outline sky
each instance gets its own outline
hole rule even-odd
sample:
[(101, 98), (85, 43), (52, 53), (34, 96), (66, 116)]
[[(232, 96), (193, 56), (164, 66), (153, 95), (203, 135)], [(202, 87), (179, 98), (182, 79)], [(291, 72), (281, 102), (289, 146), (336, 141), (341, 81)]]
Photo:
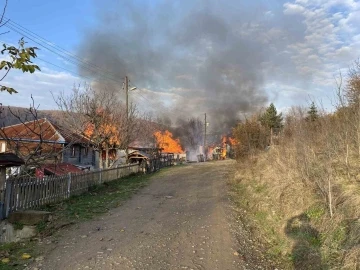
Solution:
[[(160, 109), (173, 114), (187, 112), (199, 116), (208, 110), (228, 116), (229, 110), (238, 115), (272, 103), (282, 112), (295, 105), (307, 105), (313, 100), (330, 111), (334, 102), (335, 79), (341, 71), (345, 76), (348, 68), (360, 55), (360, 2), (353, 0), (274, 0), (216, 1), (212, 0), (184, 1), (139, 0), (135, 1), (53, 1), (35, 0), (31, 1), (9, 0), (5, 16), (14, 22), (99, 68), (100, 72), (92, 71), (80, 64), (73, 64), (25, 37), (29, 46), (39, 46), (38, 57), (34, 61), (42, 70), (31, 75), (12, 70), (2, 83), (13, 86), (20, 93), (11, 95), (0, 92), (0, 104), (29, 107), (31, 94), (41, 109), (57, 109), (53, 97), (62, 92), (69, 93), (74, 85), (103, 80), (102, 85), (107, 85), (121, 91), (123, 77), (128, 74), (132, 84), (138, 88), (133, 94), (133, 100), (143, 107), (155, 112)], [(11, 29), (2, 26), (2, 31), (11, 31), (0, 36), (0, 41), (14, 45), (22, 35)]]

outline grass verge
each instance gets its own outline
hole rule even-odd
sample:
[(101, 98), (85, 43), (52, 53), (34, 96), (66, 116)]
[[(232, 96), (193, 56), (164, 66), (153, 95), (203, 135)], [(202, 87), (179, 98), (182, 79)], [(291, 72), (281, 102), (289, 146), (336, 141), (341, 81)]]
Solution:
[[(358, 269), (360, 249), (360, 222), (357, 215), (352, 214), (358, 207), (358, 195), (354, 194), (357, 189), (353, 188), (351, 194), (343, 192), (335, 207), (334, 216), (330, 216), (327, 204), (313, 187), (304, 183), (291, 169), (282, 170), (277, 163), (270, 161), (276, 157), (276, 150), (258, 156), (256, 162), (246, 161), (238, 164), (238, 170), (234, 178), (230, 181), (232, 195), (232, 199), (238, 207), (239, 217), (247, 224), (254, 235), (265, 243), (268, 258), (281, 264), (283, 269), (312, 269), (316, 270), (335, 269)], [(338, 173), (336, 177), (338, 192), (351, 184), (342, 179), (342, 175)]]
[(260, 240), (266, 248), (266, 257), (270, 260), (276, 262), (284, 269), (315, 269), (320, 270), (325, 268), (320, 264), (321, 260), (321, 235), (315, 228), (313, 223), (317, 220), (321, 221), (324, 211), (320, 206), (311, 208), (316, 198), (303, 188), (301, 184), (284, 179), (282, 179), (282, 175), (271, 166), (266, 165), (268, 158), (265, 153), (256, 163), (249, 162), (238, 164), (238, 171), (234, 178), (230, 181), (231, 189), (232, 199), (238, 208), (240, 213), (239, 217), (248, 225), (253, 236)]

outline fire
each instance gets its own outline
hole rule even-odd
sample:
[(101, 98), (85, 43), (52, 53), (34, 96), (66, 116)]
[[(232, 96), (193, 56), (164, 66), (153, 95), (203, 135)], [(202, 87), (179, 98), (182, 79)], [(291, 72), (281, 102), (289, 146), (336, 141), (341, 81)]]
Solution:
[(154, 133), (154, 135), (159, 146), (159, 147), (165, 149), (162, 151), (166, 152), (173, 153), (182, 153), (184, 152), (181, 147), (180, 142), (178, 139), (174, 139), (172, 133), (166, 130), (166, 131), (162, 133), (163, 132), (158, 131)]
[(238, 142), (235, 138), (229, 137), (229, 141), (232, 146), (239, 144), (238, 143)]
[(105, 140), (108, 145), (120, 144), (119, 136), (118, 135), (118, 131), (114, 124), (112, 124), (110, 120), (109, 118), (109, 122), (105, 123), (105, 121), (98, 126), (95, 131), (95, 125), (92, 123), (88, 123), (85, 129), (84, 134), (87, 138), (94, 139), (96, 140), (94, 141), (103, 141), (105, 144)]
[(225, 136), (223, 136), (222, 141), (222, 147), (221, 156), (224, 160), (226, 158), (227, 152), (227, 137)]

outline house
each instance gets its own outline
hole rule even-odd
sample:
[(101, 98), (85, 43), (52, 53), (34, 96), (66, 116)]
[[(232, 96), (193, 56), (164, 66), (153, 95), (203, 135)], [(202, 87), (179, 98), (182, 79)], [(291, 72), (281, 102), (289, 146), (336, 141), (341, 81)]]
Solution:
[(93, 167), (95, 164), (95, 152), (91, 146), (91, 142), (84, 137), (69, 130), (63, 127), (58, 126), (47, 119), (43, 118), (38, 120), (27, 122), (5, 127), (0, 130), (0, 152), (14, 153), (23, 158), (25, 162), (32, 163), (38, 168), (45, 164), (57, 164), (66, 163), (82, 167)]
[(91, 145), (91, 141), (86, 138), (85, 137), (70, 131), (68, 129), (52, 124), (58, 133), (62, 135), (65, 141), (64, 147), (64, 151), (62, 153), (62, 162), (72, 164), (82, 168), (92, 168), (96, 165), (97, 154)]

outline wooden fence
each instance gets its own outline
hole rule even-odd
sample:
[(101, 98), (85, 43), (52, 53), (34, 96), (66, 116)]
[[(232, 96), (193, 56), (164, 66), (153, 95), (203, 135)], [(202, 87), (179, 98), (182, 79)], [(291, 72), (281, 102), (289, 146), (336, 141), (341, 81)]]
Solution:
[(114, 168), (81, 173), (69, 173), (68, 175), (56, 176), (46, 176), (43, 178), (17, 177), (7, 179), (5, 185), (5, 195), (2, 213), (3, 218), (7, 218), (10, 213), (16, 211), (36, 208), (47, 204), (61, 201), (68, 198), (73, 195), (78, 195), (88, 191), (89, 187), (106, 182), (121, 178), (140, 171), (140, 166), (137, 164), (131, 164)]

